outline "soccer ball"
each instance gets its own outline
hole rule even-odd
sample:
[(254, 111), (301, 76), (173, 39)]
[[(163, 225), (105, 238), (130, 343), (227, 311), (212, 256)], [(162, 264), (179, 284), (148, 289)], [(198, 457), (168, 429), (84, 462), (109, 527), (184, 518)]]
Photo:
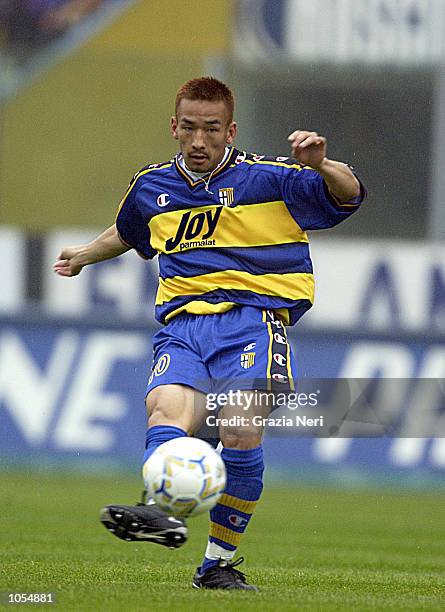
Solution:
[(219, 454), (207, 443), (199, 439), (187, 437), (180, 437), (169, 441), (159, 446), (144, 464), (143, 469), (143, 478), (148, 493), (160, 508), (177, 517), (194, 516), (212, 508), (216, 504), (224, 489), (226, 482), (226, 472), (224, 463)]

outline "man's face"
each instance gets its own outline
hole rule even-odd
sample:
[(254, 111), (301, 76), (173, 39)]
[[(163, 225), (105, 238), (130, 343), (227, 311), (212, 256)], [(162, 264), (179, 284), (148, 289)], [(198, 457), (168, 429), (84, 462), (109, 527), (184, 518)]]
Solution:
[(222, 101), (189, 100), (185, 98), (180, 101), (177, 111), (177, 116), (171, 118), (171, 132), (174, 138), (177, 139), (187, 167), (194, 172), (209, 172), (215, 169), (223, 157), (226, 145), (232, 144), (236, 134), (236, 122), (229, 122), (229, 114), (226, 104)]

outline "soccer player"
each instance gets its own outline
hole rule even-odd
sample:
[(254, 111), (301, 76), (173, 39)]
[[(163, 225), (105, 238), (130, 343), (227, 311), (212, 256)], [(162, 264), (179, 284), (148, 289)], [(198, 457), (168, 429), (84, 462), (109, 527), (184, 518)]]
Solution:
[[(206, 414), (205, 398), (209, 381), (217, 382), (220, 390), (235, 389), (242, 391), (241, 406), (225, 405), (219, 415), (228, 418), (249, 405), (248, 398), (257, 389), (292, 389), (296, 363), (286, 336), (286, 326), (295, 324), (313, 303), (314, 281), (306, 231), (334, 227), (356, 211), (364, 198), (364, 187), (347, 164), (327, 158), (327, 139), (314, 132), (299, 129), (290, 134), (291, 157), (268, 157), (247, 153), (233, 147), (238, 125), (233, 121), (234, 99), (229, 87), (213, 77), (202, 77), (187, 82), (177, 91), (174, 117), (170, 121), (171, 134), (178, 142), (180, 152), (169, 162), (148, 165), (134, 176), (119, 207), (115, 223), (89, 244), (64, 248), (54, 266), (56, 274), (68, 277), (77, 275), (83, 267), (135, 249), (144, 259), (159, 256), (160, 277), (155, 309), (156, 319), (165, 326), (153, 337), (154, 358), (146, 396), (148, 419), (144, 463), (158, 446), (177, 437), (197, 434)], [(221, 427), (219, 431), (227, 474), (226, 490), (210, 514), (210, 531), (205, 555), (192, 581), (195, 588), (257, 590), (237, 568), (233, 558), (263, 489), (262, 427), (250, 424), (243, 427)], [(100, 512), (103, 524), (123, 540), (150, 541), (175, 548), (183, 544), (188, 536), (184, 521), (169, 516), (151, 502), (134, 506), (109, 505)]]

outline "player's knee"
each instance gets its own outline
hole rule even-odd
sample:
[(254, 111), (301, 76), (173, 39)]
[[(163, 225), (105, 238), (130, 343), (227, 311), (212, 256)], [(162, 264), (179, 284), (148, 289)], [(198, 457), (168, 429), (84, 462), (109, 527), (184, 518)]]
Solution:
[(180, 398), (172, 397), (172, 395), (160, 387), (152, 390), (147, 397), (146, 402), (148, 421), (148, 426), (151, 427), (162, 425), (176, 426), (190, 434), (192, 429), (192, 420), (185, 405)]

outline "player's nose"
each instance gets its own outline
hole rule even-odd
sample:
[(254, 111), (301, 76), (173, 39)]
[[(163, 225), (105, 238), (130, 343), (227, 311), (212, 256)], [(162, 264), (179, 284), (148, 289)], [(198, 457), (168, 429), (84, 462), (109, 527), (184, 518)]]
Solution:
[(192, 145), (195, 150), (198, 149), (204, 149), (205, 147), (204, 132), (201, 130), (196, 130), (194, 134)]

